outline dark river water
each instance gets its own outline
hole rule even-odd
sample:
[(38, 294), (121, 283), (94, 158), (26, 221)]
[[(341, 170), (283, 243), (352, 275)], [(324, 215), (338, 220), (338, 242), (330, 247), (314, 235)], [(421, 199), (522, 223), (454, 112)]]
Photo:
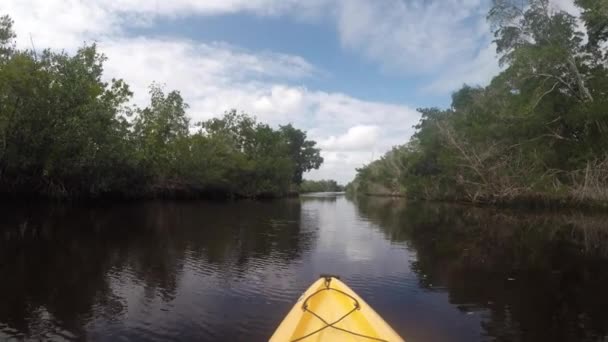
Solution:
[(220, 203), (200, 202), (151, 202), (88, 206), (3, 205), (0, 211), (0, 340), (189, 341), (266, 341), (300, 294), (322, 273), (337, 273), (408, 341), (608, 341), (608, 217), (574, 212), (547, 213), (510, 211), (372, 198), (352, 201), (338, 195), (264, 202), (244, 201)]

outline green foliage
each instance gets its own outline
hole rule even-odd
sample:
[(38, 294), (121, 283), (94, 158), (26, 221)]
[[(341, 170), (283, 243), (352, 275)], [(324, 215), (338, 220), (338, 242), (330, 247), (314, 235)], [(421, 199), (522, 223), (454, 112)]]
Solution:
[(178, 91), (173, 91), (166, 95), (158, 85), (152, 85), (150, 88), (151, 104), (142, 110), (137, 110), (138, 114), (134, 121), (134, 134), (138, 153), (150, 174), (157, 177), (174, 178), (179, 176), (180, 161), (176, 158), (179, 149), (184, 147), (184, 141), (188, 136), (189, 120), (186, 115), (187, 106)]
[(608, 40), (608, 1), (604, 0), (575, 0), (576, 4), (582, 9), (582, 18), (585, 23), (588, 35), (589, 43), (589, 47), (592, 49), (598, 49), (601, 43)]
[(325, 192), (340, 192), (344, 191), (344, 186), (340, 185), (334, 180), (320, 180), (316, 181), (312, 180), (303, 180), (300, 186), (300, 193)]
[[(498, 52), (506, 68), (486, 88), (465, 86), (453, 94), (451, 108), (443, 110), (435, 108), (418, 109), (422, 115), (415, 134), (407, 145), (395, 148), (380, 159), (360, 169), (355, 179), (348, 187), (351, 192), (370, 194), (405, 194), (415, 198), (463, 200), (477, 202), (494, 202), (524, 200), (560, 201), (565, 200), (608, 200), (608, 96), (608, 70), (603, 55), (591, 40), (586, 44), (574, 18), (567, 13), (555, 11), (547, 0), (531, 0), (527, 3), (509, 0), (495, 0), (488, 17), (493, 26)], [(597, 18), (605, 13), (600, 2), (582, 0), (577, 2), (582, 7), (587, 28), (597, 27)], [(595, 39), (607, 39), (599, 33), (586, 32)]]
[(62, 197), (137, 196), (162, 194), (196, 196), (207, 193), (229, 196), (278, 196), (291, 191), (301, 180), (302, 173), (320, 166), (322, 159), (314, 141), (306, 140), (306, 133), (287, 125), (276, 129), (258, 122), (251, 116), (231, 111), (220, 117), (198, 124), (198, 131), (190, 127), (186, 104), (178, 91), (165, 92), (157, 83), (150, 86), (150, 104), (143, 109), (129, 105), (132, 94), (123, 80), (102, 81), (104, 58), (95, 45), (83, 47), (72, 56), (65, 53), (22, 51), (14, 50), (12, 20), (6, 16), (0, 18), (0, 192), (13, 195)]
[(281, 132), (287, 141), (289, 154), (295, 162), (295, 166), (292, 181), (296, 184), (301, 184), (302, 182), (303, 173), (314, 169), (318, 169), (323, 162), (323, 159), (320, 155), (320, 149), (314, 147), (316, 142), (306, 140), (306, 134), (307, 133), (295, 128), (291, 124), (279, 127)]
[(128, 132), (128, 124), (124, 117), (124, 105), (130, 97), (129, 89), (121, 80), (113, 80), (109, 85), (101, 81), (103, 56), (98, 54), (94, 45), (79, 50), (71, 57), (63, 53), (57, 54), (46, 51), (37, 59), (31, 52), (15, 52), (0, 69), (0, 171), (2, 188), (6, 191), (49, 194), (60, 196), (68, 196), (86, 192), (93, 195), (107, 191), (131, 177), (133, 164), (128, 141), (125, 136)]
[[(289, 192), (292, 184), (298, 184), (293, 181), (296, 171), (302, 160), (293, 154), (291, 140), (285, 135), (282, 127), (276, 130), (265, 124), (259, 123), (253, 118), (244, 114), (238, 114), (233, 110), (226, 113), (223, 118), (217, 118), (201, 123), (201, 129), (199, 135), (215, 141), (224, 141), (230, 148), (232, 152), (232, 161), (218, 166), (225, 169), (223, 178), (228, 180), (228, 185), (239, 189), (246, 195), (266, 195), (278, 193), (283, 194)], [(312, 146), (316, 145), (314, 141), (308, 141), (304, 139), (303, 143)], [(319, 157), (318, 149), (316, 154), (312, 158)], [(239, 165), (235, 168), (230, 169), (231, 165)]]
[(394, 148), (379, 159), (362, 168), (357, 169), (358, 174), (355, 180), (346, 187), (347, 192), (355, 192), (372, 195), (395, 195), (399, 196), (405, 194), (405, 189), (402, 180), (402, 173), (409, 168), (408, 159), (412, 152), (409, 146), (399, 146)]

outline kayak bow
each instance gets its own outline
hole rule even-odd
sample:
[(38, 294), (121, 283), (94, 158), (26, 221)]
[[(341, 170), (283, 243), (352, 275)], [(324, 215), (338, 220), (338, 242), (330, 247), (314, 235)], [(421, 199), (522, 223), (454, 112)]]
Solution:
[(322, 275), (320, 279), (315, 282), (307, 289), (284, 319), (270, 339), (270, 342), (297, 341), (404, 341), (365, 301), (335, 276), (327, 275)]

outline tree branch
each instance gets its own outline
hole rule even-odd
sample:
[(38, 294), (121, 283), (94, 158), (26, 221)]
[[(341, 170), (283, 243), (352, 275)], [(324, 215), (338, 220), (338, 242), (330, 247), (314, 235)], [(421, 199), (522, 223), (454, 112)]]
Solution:
[(559, 83), (559, 81), (556, 81), (552, 87), (551, 88), (551, 89), (543, 93), (538, 99), (534, 105), (530, 110), (529, 112), (533, 111), (539, 104), (545, 96), (546, 96), (555, 90), (556, 87)]

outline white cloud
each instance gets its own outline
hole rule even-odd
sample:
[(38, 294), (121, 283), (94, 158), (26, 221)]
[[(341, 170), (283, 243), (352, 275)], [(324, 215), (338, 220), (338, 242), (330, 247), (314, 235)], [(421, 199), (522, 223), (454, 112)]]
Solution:
[[(303, 107), (308, 106), (306, 102), (310, 100), (306, 96), (308, 91), (304, 88), (291, 87), (283, 85), (274, 85), (267, 91), (255, 95), (255, 99), (252, 104), (252, 108), (253, 112), (263, 116), (284, 115), (288, 116), (295, 114)], [(294, 119), (292, 116), (290, 120)]]
[[(194, 15), (214, 15), (241, 12), (249, 12), (258, 15), (274, 15), (287, 14), (297, 18), (325, 17), (335, 22), (342, 46), (362, 54), (369, 60), (380, 64), (382, 68), (392, 73), (409, 74), (423, 74), (436, 80), (424, 89), (440, 94), (448, 93), (458, 87), (436, 84), (446, 78), (445, 73), (452, 75), (447, 84), (461, 84), (472, 79), (480, 79), (484, 84), (490, 74), (486, 59), (479, 53), (479, 47), (488, 45), (491, 38), (484, 19), (489, 2), (484, 0), (393, 0), (376, 1), (356, 0), (310, 0), (306, 1), (288, 0), (175, 0), (171, 1), (151, 0), (84, 1), (70, 0), (15, 0), (7, 2), (5, 12), (26, 14), (17, 22), (17, 31), (32, 34), (35, 45), (56, 48), (76, 47), (86, 41), (101, 41), (121, 33), (128, 26), (152, 25), (157, 18), (175, 18)], [(479, 76), (468, 74), (462, 79), (456, 79), (462, 75), (452, 72), (454, 65), (475, 73), (479, 70)], [(575, 8), (571, 0), (553, 0), (569, 10)], [(22, 40), (22, 47), (30, 45), (29, 41)]]
[(175, 18), (196, 15), (214, 15), (241, 12), (250, 12), (259, 15), (278, 15), (284, 13), (295, 13), (309, 18), (323, 12), (319, 11), (327, 1), (323, 0), (309, 0), (305, 1), (289, 0), (176, 0), (169, 1), (159, 0), (86, 0), (4, 0), (0, 6), (0, 13), (8, 13), (16, 20), (15, 27), (18, 32), (29, 39), (19, 41), (21, 47), (30, 47), (29, 35), (32, 35), (35, 45), (45, 47), (61, 49), (79, 46), (85, 41), (101, 40), (124, 32), (125, 28), (152, 25), (156, 18)]
[(476, 30), (476, 25), (471, 25), (470, 21), (477, 18), (481, 11), (485, 11), (484, 1), (444, 0), (413, 0), (407, 1), (393, 0), (379, 1), (352, 0), (341, 2), (338, 21), (339, 32), (344, 46), (363, 52), (371, 60), (379, 62), (392, 69), (412, 73), (433, 71), (450, 63), (466, 61), (479, 45), (480, 41), (488, 41), (487, 33)]
[(276, 15), (297, 10), (306, 11), (315, 9), (325, 2), (324, 0), (309, 0), (305, 1), (293, 0), (206, 0), (202, 1), (198, 0), (174, 0), (170, 1), (158, 0), (116, 0), (108, 4), (113, 10), (168, 16), (180, 16), (194, 13), (206, 15), (213, 15), (240, 12), (252, 12), (261, 15)]
[(42, 0), (24, 1), (16, 0), (12, 1), (3, 1), (0, 12), (7, 13), (15, 20), (15, 29), (19, 36), (18, 46), (30, 48), (30, 34), (37, 48), (69, 49), (82, 44), (83, 40), (92, 40), (103, 35), (111, 35), (119, 32), (121, 28), (118, 18), (100, 4), (96, 2), (50, 0), (46, 1)]
[(574, 0), (550, 0), (550, 1), (557, 9), (562, 10), (576, 17), (580, 16), (581, 13), (580, 8), (575, 5)]
[(352, 127), (344, 134), (337, 137), (335, 136), (331, 136), (327, 139), (319, 142), (319, 146), (325, 151), (349, 151), (367, 149), (373, 148), (377, 141), (379, 133), (379, 127), (374, 125), (358, 125)]
[[(300, 57), (266, 52), (257, 54), (235, 48), (225, 44), (206, 44), (187, 40), (138, 37), (109, 39), (99, 43), (99, 48), (109, 58), (106, 64), (106, 77), (123, 77), (132, 87), (136, 94), (136, 102), (142, 104), (141, 98), (146, 98), (146, 87), (154, 81), (163, 82), (168, 88), (181, 90), (188, 99), (205, 100), (208, 105), (214, 100), (204, 98), (214, 94), (223, 95), (219, 100), (224, 102), (238, 100), (238, 97), (227, 97), (232, 89), (255, 87), (253, 80), (260, 79), (269, 81), (277, 79), (296, 79), (309, 76), (315, 72), (314, 67)], [(214, 109), (208, 106), (207, 111)]]
[[(2, 9), (10, 13), (23, 13), (17, 24), (18, 31), (32, 34), (36, 45), (61, 48), (79, 45), (84, 41), (102, 40), (109, 35), (116, 35), (129, 26), (152, 25), (155, 19), (162, 17), (175, 18), (194, 15), (212, 15), (241, 12), (249, 12), (258, 15), (271, 15), (288, 14), (294, 17), (325, 17), (335, 22), (341, 42), (346, 47), (381, 65), (389, 71), (408, 74), (421, 73), (433, 76), (441, 75), (456, 65), (461, 65), (470, 70), (475, 70), (479, 61), (477, 51), (490, 42), (491, 37), (485, 26), (485, 14), (490, 3), (485, 0), (393, 0), (376, 1), (356, 0), (310, 0), (306, 1), (288, 0), (175, 0), (171, 1), (151, 0), (84, 1), (70, 0), (12, 0)], [(554, 0), (569, 9), (575, 8), (569, 0)]]
[(455, 65), (437, 78), (426, 87), (425, 86), (424, 91), (436, 93), (446, 93), (457, 89), (464, 84), (475, 86), (488, 84), (491, 79), (500, 72), (501, 69), (496, 58), (496, 47), (494, 43), (480, 50), (473, 60), (467, 64)]
[[(8, 0), (3, 5), (1, 11), (20, 14), (16, 29), (27, 36), (31, 33), (36, 46), (59, 48), (79, 46), (84, 41), (102, 40), (120, 33), (127, 27), (153, 24), (156, 18), (176, 18), (195, 15), (213, 15), (244, 12), (267, 16), (287, 14), (298, 18), (323, 17), (335, 22), (341, 43), (347, 48), (362, 54), (368, 59), (381, 65), (390, 73), (413, 74), (424, 74), (435, 79), (424, 89), (444, 95), (465, 82), (484, 84), (499, 68), (484, 48), (489, 44), (492, 38), (485, 22), (485, 15), (491, 2), (487, 0), (388, 0), (378, 1), (356, 0), (189, 0), (118, 0), (114, 1), (96, 0), (85, 1), (71, 0)], [(556, 7), (577, 16), (581, 13), (572, 0), (550, 0)], [(22, 46), (30, 46), (29, 40), (22, 40)], [(455, 65), (460, 72), (453, 71)]]

